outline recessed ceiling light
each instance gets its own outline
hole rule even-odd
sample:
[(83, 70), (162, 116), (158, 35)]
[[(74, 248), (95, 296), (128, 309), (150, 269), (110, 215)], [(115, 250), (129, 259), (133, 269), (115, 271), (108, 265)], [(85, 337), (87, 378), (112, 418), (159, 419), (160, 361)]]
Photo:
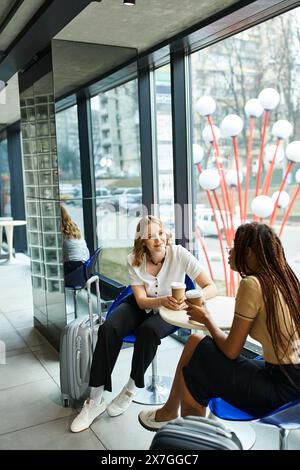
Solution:
[(130, 6), (134, 6), (135, 4), (135, 0), (125, 0), (123, 1), (124, 5)]

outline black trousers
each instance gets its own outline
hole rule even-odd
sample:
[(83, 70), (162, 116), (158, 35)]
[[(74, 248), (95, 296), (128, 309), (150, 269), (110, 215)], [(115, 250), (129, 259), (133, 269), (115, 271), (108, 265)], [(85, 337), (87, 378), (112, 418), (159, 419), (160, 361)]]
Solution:
[(65, 276), (77, 269), (79, 267), (83, 265), (85, 263), (82, 261), (69, 261), (64, 263), (64, 274)]
[(133, 298), (130, 303), (126, 302), (118, 306), (114, 312), (110, 315), (99, 329), (97, 342), (93, 357), (89, 385), (95, 387), (104, 385), (105, 390), (112, 391), (111, 375), (123, 343), (123, 338), (132, 333), (136, 335), (136, 341), (134, 345), (130, 377), (134, 380), (137, 387), (144, 388), (144, 375), (146, 370), (151, 363), (156, 353), (158, 345), (161, 343), (161, 339), (176, 331), (176, 327), (167, 323), (161, 318), (159, 314), (147, 313), (139, 308)]

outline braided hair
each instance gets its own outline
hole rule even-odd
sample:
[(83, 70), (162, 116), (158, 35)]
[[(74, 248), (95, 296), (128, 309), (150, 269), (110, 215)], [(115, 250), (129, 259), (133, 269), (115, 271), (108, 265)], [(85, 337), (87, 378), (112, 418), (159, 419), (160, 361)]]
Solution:
[[(266, 322), (278, 363), (282, 365), (282, 359), (286, 354), (292, 342), (299, 338), (300, 330), (300, 284), (298, 279), (286, 260), (284, 250), (280, 240), (272, 228), (265, 224), (254, 222), (241, 225), (237, 230), (234, 242), (234, 260), (236, 268), (242, 277), (253, 275), (259, 280), (262, 291), (266, 314)], [(255, 255), (257, 260), (257, 270), (254, 271), (247, 261), (245, 254), (248, 250), (249, 247)], [(287, 306), (290, 314), (291, 325), (286, 322), (290, 323), (284, 314), (284, 307), (278, 294), (280, 292)], [(287, 334), (283, 332), (280, 323), (280, 316), (277, 308), (281, 309), (282, 316)], [(278, 354), (280, 350), (283, 354)]]

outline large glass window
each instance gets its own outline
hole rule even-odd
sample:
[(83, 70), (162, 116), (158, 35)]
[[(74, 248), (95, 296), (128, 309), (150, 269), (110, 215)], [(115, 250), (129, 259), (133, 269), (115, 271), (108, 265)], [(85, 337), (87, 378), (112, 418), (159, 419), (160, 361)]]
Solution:
[(133, 80), (96, 96), (91, 99), (91, 104), (93, 139), (93, 149), (96, 184), (97, 228), (98, 245), (102, 245), (104, 249), (100, 265), (101, 273), (124, 284), (128, 284), (128, 277), (126, 263), (128, 254), (132, 249), (136, 226), (141, 214), (142, 195), (140, 153), (139, 119), (137, 81)]
[(159, 216), (167, 228), (172, 231), (173, 237), (175, 236), (174, 193), (173, 165), (172, 128), (171, 90), (170, 64), (168, 64), (156, 70), (154, 74), (155, 80), (155, 99), (156, 121), (156, 140), (157, 146), (156, 150), (157, 160), (158, 195), (159, 209)]
[(10, 174), (8, 160), (8, 152), (7, 139), (0, 140), (0, 217), (11, 216), (11, 209), (10, 188)]
[(66, 208), (69, 214), (79, 227), (84, 236), (82, 201), (82, 188), (80, 164), (79, 136), (78, 131), (78, 125), (77, 104), (65, 110), (61, 111), (56, 114), (57, 149), (58, 156), (59, 174), (60, 198), (61, 202)]
[[(225, 273), (215, 219), (219, 221), (224, 249), (228, 240), (222, 226), (222, 214), (226, 225), (226, 218), (231, 209), (233, 214), (233, 226), (238, 225), (241, 219), (253, 219), (251, 204), (256, 194), (266, 194), (271, 197), (279, 188), (284, 178), (288, 164), (287, 159), (277, 157), (271, 173), (270, 167), (277, 141), (272, 129), (275, 122), (282, 119), (289, 121), (293, 127), (293, 134), (278, 143), (283, 152), (289, 142), (300, 139), (300, 67), (299, 54), (300, 42), (299, 27), (300, 9), (298, 8), (245, 31), (191, 55), (192, 105), (192, 131), (195, 161), (204, 153), (201, 163), (193, 166), (194, 204), (195, 227), (199, 229), (216, 279), (220, 283), (221, 291), (225, 292)], [(222, 211), (218, 211), (217, 201), (214, 194), (210, 192), (216, 212), (214, 216), (207, 194), (199, 185), (199, 173), (206, 169), (213, 169), (220, 173), (218, 167), (227, 174), (228, 170), (232, 170), (236, 176), (235, 153), (238, 157), (242, 192), (238, 193), (238, 186), (232, 179), (227, 181), (228, 193), (227, 205), (222, 203), (226, 197), (219, 188), (216, 193)], [(299, 271), (299, 251), (296, 241), (300, 234), (300, 201), (298, 197), (293, 207), (282, 235), (288, 258), (295, 269)], [(244, 109), (246, 102), (251, 99), (257, 99), (261, 91), (267, 88), (273, 88), (280, 94), (280, 102), (273, 110), (263, 111), (259, 117), (251, 119)], [(208, 117), (199, 111), (199, 97), (210, 96), (216, 101), (216, 110), (211, 116), (214, 125), (221, 127), (221, 134), (217, 146), (202, 134), (205, 128), (208, 134), (212, 135)], [(234, 149), (234, 139), (225, 136), (224, 128), (221, 124), (227, 114), (236, 114), (242, 118), (244, 126), (237, 139), (237, 153)], [(292, 197), (297, 186), (295, 176), (300, 164), (294, 164), (283, 189)], [(249, 141), (251, 122), (253, 126), (253, 139), (249, 163), (248, 198), (245, 206), (245, 191), (247, 154), (251, 145)], [(278, 208), (275, 229), (279, 232), (281, 223), (288, 206)], [(197, 235), (195, 247), (206, 262), (202, 246)], [(234, 289), (226, 292), (234, 296)], [(255, 189), (260, 178), (259, 191)], [(264, 122), (266, 131), (264, 145)], [(228, 283), (232, 274), (228, 272)], [(269, 223), (269, 216), (263, 220)], [(241, 215), (240, 206), (244, 209)]]

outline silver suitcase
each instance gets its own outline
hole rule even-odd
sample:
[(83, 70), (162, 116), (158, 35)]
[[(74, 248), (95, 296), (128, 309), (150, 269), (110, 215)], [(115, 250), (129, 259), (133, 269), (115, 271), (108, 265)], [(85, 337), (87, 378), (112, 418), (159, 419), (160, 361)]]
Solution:
[[(87, 317), (78, 318), (66, 325), (61, 334), (60, 347), (60, 380), (63, 405), (66, 407), (70, 405), (70, 400), (79, 400), (84, 398), (88, 395), (89, 387), (88, 385), (93, 352), (96, 344), (99, 325), (103, 323), (100, 297), (99, 280), (99, 276), (93, 276), (86, 283), (89, 314)], [(93, 314), (91, 295), (91, 284), (96, 283), (97, 305), (97, 313)]]

